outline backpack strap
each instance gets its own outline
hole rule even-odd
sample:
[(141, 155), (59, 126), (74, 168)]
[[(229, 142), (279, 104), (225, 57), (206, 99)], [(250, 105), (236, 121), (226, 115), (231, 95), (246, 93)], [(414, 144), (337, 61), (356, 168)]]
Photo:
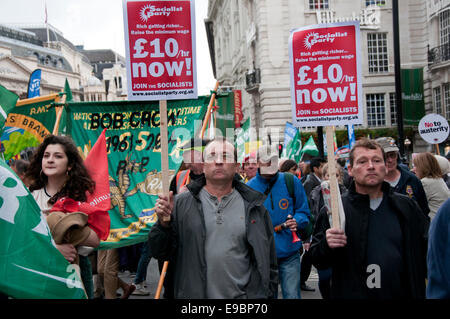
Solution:
[(295, 214), (295, 209), (296, 201), (294, 185), (294, 175), (293, 175), (290, 173), (285, 172), (284, 174), (285, 182), (289, 195), (292, 198), (293, 202), (293, 211)]

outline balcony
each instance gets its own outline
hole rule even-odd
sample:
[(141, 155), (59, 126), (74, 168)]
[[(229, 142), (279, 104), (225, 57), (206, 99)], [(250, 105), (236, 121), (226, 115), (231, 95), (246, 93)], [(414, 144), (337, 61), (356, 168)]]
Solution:
[(429, 66), (433, 66), (437, 64), (445, 62), (450, 61), (450, 42), (443, 45), (430, 49), (428, 45), (428, 64)]
[(259, 88), (259, 83), (261, 83), (261, 79), (260, 70), (261, 69), (257, 68), (246, 73), (246, 88), (245, 88), (248, 93), (256, 93)]

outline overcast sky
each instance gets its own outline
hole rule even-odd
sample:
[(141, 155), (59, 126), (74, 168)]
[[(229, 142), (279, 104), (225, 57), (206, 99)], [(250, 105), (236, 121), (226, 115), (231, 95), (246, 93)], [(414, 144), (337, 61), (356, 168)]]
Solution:
[[(123, 15), (122, 0), (0, 0), (0, 23), (17, 25), (24, 24), (32, 24), (43, 25), (45, 21), (45, 2), (47, 5), (48, 23), (62, 32), (64, 37), (75, 45), (83, 45), (86, 50), (99, 49), (111, 49), (125, 57), (125, 49)], [(195, 0), (196, 15), (198, 84), (199, 95), (204, 95), (214, 88), (215, 80), (213, 76), (203, 18), (206, 18), (208, 0)]]

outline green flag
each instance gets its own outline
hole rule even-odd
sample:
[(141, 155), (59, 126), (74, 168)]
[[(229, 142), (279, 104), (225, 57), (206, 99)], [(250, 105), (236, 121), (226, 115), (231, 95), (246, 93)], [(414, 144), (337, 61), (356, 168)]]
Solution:
[(14, 108), (18, 99), (18, 96), (12, 92), (11, 92), (1, 85), (0, 86), (0, 128), (2, 128), (8, 115), (8, 114), (12, 108)]
[(312, 156), (317, 156), (319, 155), (319, 151), (315, 143), (312, 134), (305, 144), (300, 152), (300, 156), (303, 156), (303, 154), (308, 154)]
[(249, 142), (250, 140), (249, 132), (250, 124), (250, 119), (249, 117), (241, 127), (241, 129), (237, 135), (236, 136), (235, 146), (236, 146), (238, 157), (238, 163), (242, 163), (245, 157), (246, 153), (245, 144)]
[(20, 180), (4, 162), (0, 160), (0, 292), (14, 298), (33, 299), (86, 299), (83, 285), (77, 273), (77, 265), (70, 265), (56, 248), (47, 223), (35, 200)]
[(299, 162), (301, 158), (302, 143), (301, 142), (301, 134), (300, 130), (297, 130), (296, 134), (286, 147), (286, 156), (287, 158), (295, 160), (297, 162)]
[(70, 102), (74, 100), (73, 99), (72, 93), (67, 79), (66, 77), (64, 89), (64, 93), (66, 93), (66, 102)]

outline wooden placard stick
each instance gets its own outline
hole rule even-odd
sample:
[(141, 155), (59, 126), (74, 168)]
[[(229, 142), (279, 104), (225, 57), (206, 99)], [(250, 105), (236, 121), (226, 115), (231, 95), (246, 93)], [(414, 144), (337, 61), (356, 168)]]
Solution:
[(333, 126), (326, 126), (326, 132), (327, 154), (328, 168), (330, 188), (331, 201), (332, 225), (333, 228), (340, 228), (340, 224), (338, 200), (339, 200), (338, 196), (338, 192), (337, 188), (338, 186), (336, 174), (336, 164), (334, 151)]
[[(160, 126), (161, 148), (161, 165), (162, 187), (162, 193), (169, 197), (169, 189), (170, 185), (169, 176), (168, 153), (168, 131), (167, 108), (167, 100), (159, 100), (160, 118)], [(170, 217), (167, 217), (162, 220), (165, 221), (170, 221)]]
[(216, 82), (213, 93), (212, 93), (209, 104), (207, 110), (205, 114), (205, 119), (202, 126), (200, 133), (200, 138), (203, 138), (204, 134), (205, 131), (210, 118), (211, 111), (213, 107), (217, 91), (219, 86), (219, 82), (217, 80)]
[(439, 145), (437, 144), (435, 144), (436, 148), (436, 154), (439, 155), (440, 155)]
[[(58, 131), (62, 114), (64, 110), (64, 106), (65, 105), (61, 106), (57, 114), (56, 120), (52, 134), (54, 135), (58, 135)], [(60, 102), (60, 103), (64, 104), (66, 100), (66, 94), (64, 94)], [(59, 98), (58, 97), (55, 101), (55, 102), (59, 102)]]

